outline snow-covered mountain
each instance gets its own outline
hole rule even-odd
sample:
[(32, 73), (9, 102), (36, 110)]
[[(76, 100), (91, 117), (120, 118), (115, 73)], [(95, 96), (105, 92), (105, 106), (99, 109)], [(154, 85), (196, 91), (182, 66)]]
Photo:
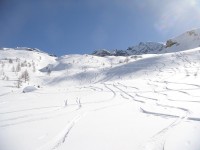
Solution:
[(149, 54), (154, 54), (159, 53), (164, 49), (165, 45), (161, 43), (151, 42), (140, 42), (142, 43), (138, 43), (140, 44), (135, 46), (130, 47), (126, 50), (118, 50), (118, 49), (111, 51), (105, 49), (99, 50), (93, 52), (92, 55), (100, 56), (104, 57), (105, 56), (123, 56), (138, 55), (147, 54), (151, 53)]
[(200, 29), (196, 29), (194, 30), (188, 31), (176, 37), (171, 39), (166, 42), (166, 47), (164, 51), (167, 52), (174, 52), (186, 50), (194, 48), (200, 47)]
[(115, 50), (111, 51), (107, 50), (98, 50), (93, 52), (93, 55), (100, 56), (128, 56), (133, 55), (152, 54), (157, 54), (169, 52), (176, 52), (190, 49), (198, 47), (200, 47), (200, 29), (196, 29), (194, 30), (188, 31), (174, 38), (167, 40), (165, 44), (153, 42), (142, 42), (137, 45), (130, 47), (126, 50)]
[(136, 46), (130, 47), (126, 50), (129, 55), (135, 55), (150, 54), (148, 53), (153, 54), (160, 53), (164, 48), (165, 47), (164, 44), (160, 43), (152, 42), (145, 42), (147, 43), (142, 42), (140, 43), (138, 43), (140, 44)]
[(21, 47), (18, 47), (14, 48), (0, 48), (0, 51), (4, 50), (2, 51), (11, 50), (25, 51), (32, 51), (36, 52), (45, 53), (51, 56), (57, 57), (56, 56), (55, 54), (49, 54), (45, 52), (40, 50), (37, 48)]
[(0, 50), (21, 50), (32, 51), (44, 53), (44, 52), (36, 48), (20, 47), (15, 47), (17, 48), (0, 48)]
[[(197, 31), (189, 32), (172, 39), (165, 46), (164, 51), (160, 50), (163, 46), (162, 44), (148, 43), (142, 43), (138, 46), (129, 48), (126, 52), (120, 50), (111, 52), (104, 50), (100, 51), (99, 56), (89, 55), (67, 55), (59, 57), (53, 57), (39, 50), (23, 48), (4, 48), (0, 50), (0, 150), (78, 150), (82, 149), (91, 150), (124, 150), (200, 150), (200, 145), (199, 141), (200, 125), (200, 50)], [(130, 55), (139, 49), (142, 55)], [(150, 53), (149, 49), (160, 54), (142, 54), (145, 53)], [(125, 56), (118, 56), (124, 53)]]

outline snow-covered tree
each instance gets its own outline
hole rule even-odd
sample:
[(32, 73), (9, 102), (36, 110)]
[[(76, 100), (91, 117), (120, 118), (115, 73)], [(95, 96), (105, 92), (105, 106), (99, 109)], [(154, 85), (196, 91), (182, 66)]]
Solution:
[(15, 72), (16, 70), (14, 66), (13, 66), (12, 65), (12, 70), (10, 71)]
[(13, 60), (11, 59), (9, 59), (9, 63), (13, 63)]
[(21, 71), (21, 67), (20, 63), (18, 63), (16, 68), (16, 72), (20, 72)]
[(27, 67), (27, 61), (25, 60), (22, 64), (21, 62), (21, 67)]
[(33, 72), (36, 72), (36, 68), (34, 64), (33, 68)]
[(127, 56), (126, 59), (125, 58), (124, 62), (127, 63), (129, 62), (129, 58)]
[(16, 87), (19, 88), (22, 86), (22, 82), (21, 78), (18, 78), (16, 83)]
[(52, 73), (51, 68), (48, 67), (47, 72), (47, 73), (50, 77), (51, 71)]
[(27, 70), (25, 70), (21, 75), (21, 79), (24, 79), (24, 82), (26, 82), (30, 80), (30, 76)]
[(3, 61), (1, 64), (2, 68), (4, 68), (5, 64)]

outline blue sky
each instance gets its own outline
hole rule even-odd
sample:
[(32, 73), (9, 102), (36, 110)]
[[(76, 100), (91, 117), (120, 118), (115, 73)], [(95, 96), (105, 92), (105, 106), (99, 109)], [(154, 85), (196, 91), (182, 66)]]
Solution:
[(126, 49), (130, 46), (137, 44), (142, 41), (153, 41), (162, 42), (187, 30), (200, 27), (200, 2), (197, 0), (144, 0), (0, 0), (0, 47), (27, 47), (38, 48), (47, 52), (59, 55), (78, 53), (82, 54), (87, 53), (92, 53), (92, 51), (103, 48), (108, 49)]

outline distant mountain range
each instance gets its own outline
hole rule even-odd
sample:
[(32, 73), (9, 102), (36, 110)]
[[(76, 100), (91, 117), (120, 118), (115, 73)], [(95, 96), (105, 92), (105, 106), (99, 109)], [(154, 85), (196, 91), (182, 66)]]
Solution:
[(200, 46), (200, 29), (196, 29), (194, 30), (188, 31), (174, 38), (168, 40), (164, 43), (152, 42), (141, 42), (137, 45), (130, 47), (129, 47), (125, 50), (117, 50), (119, 49), (113, 50), (109, 50), (103, 49), (94, 51), (92, 54), (98, 56), (128, 56), (133, 55), (152, 54), (156, 54), (174, 52), (181, 51), (198, 47)]
[[(92, 55), (104, 57), (105, 56), (127, 56), (134, 55), (153, 54), (160, 54), (165, 53), (176, 52), (191, 49), (195, 48), (200, 47), (200, 28), (196, 29), (194, 29), (186, 32), (176, 37), (170, 39), (165, 42), (161, 43), (162, 42), (141, 42), (137, 45), (129, 47), (125, 50), (117, 49), (113, 50), (109, 50), (105, 49), (95, 50), (92, 54)], [(17, 47), (15, 48), (0, 48), (0, 50), (21, 50), (32, 51), (36, 52), (47, 53), (36, 48), (21, 47)], [(48, 55), (56, 57), (56, 55), (54, 54), (48, 54)]]

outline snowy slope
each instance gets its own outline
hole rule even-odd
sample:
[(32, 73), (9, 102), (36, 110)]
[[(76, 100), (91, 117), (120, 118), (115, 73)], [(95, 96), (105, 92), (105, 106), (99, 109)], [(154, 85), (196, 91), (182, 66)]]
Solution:
[[(82, 149), (93, 150), (120, 150), (124, 149), (129, 150), (175, 150), (179, 149), (184, 150), (200, 150), (199, 138), (200, 130), (200, 83), (200, 47), (188, 50), (168, 53), (125, 56), (109, 56), (101, 57), (90, 55), (67, 55), (59, 57), (53, 57), (43, 52), (11, 49), (0, 50), (0, 150), (78, 150)], [(21, 75), (26, 69), (30, 76), (29, 80), (22, 79), (22, 85), (17, 88), (16, 84)], [(16, 70), (19, 63), (22, 70)]]
[(200, 29), (196, 29), (194, 30), (188, 31), (176, 37), (171, 39), (166, 42), (166, 47), (165, 51), (168, 52), (174, 52), (179, 51), (186, 50), (194, 48), (200, 47)]
[[(30, 81), (23, 84), (22, 85), (32, 84), (33, 85), (42, 85), (44, 80), (42, 79), (44, 75), (39, 70), (45, 67), (50, 63), (55, 62), (55, 57), (50, 56), (46, 53), (44, 53), (40, 51), (33, 51), (21, 49), (3, 49), (5, 50), (0, 50), (0, 62), (1, 66), (0, 73), (1, 77), (3, 80), (3, 82), (8, 79), (14, 82), (9, 82), (9, 84), (9, 86), (13, 87), (16, 86), (16, 83), (18, 79), (22, 74), (23, 72), (27, 70), (31, 79)], [(8, 83), (6, 83), (4, 84), (8, 84)]]

